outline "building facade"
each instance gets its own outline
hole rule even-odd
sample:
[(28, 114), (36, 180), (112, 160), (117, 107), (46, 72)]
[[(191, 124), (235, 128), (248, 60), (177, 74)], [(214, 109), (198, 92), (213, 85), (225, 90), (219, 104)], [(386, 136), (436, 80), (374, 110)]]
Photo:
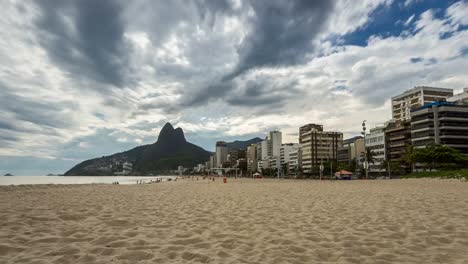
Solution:
[(267, 136), (268, 152), (268, 156), (273, 157), (280, 156), (280, 151), (282, 144), (282, 133), (279, 131), (270, 131)]
[(400, 122), (410, 120), (411, 116), (411, 110), (422, 106), (428, 103), (440, 101), (444, 101), (448, 98), (453, 96), (453, 89), (442, 88), (422, 86), (418, 86), (411, 89), (391, 98), (392, 104), (392, 117), (395, 121)]
[(282, 145), (280, 149), (280, 163), (282, 164), (286, 164), (290, 162), (291, 158), (291, 152), (296, 150), (301, 146), (297, 143), (287, 143)]
[(392, 162), (398, 162), (401, 166), (401, 172), (405, 171), (409, 171), (409, 167), (406, 163), (406, 158), (408, 147), (411, 143), (411, 129), (410, 122), (398, 122), (394, 120), (387, 123), (385, 130), (385, 148), (386, 146), (385, 152), (387, 161)]
[(297, 149), (293, 149), (293, 150), (289, 152), (289, 156), (288, 173), (290, 175), (294, 175), (296, 176), (301, 172), (302, 166), (301, 167), (302, 161), (302, 150), (300, 146), (300, 144)]
[(254, 173), (257, 171), (258, 164), (257, 155), (257, 148), (258, 144), (251, 144), (251, 145), (247, 147), (247, 168), (249, 172)]
[(301, 144), (302, 152), (302, 169), (305, 174), (314, 174), (319, 172), (319, 167), (321, 163), (330, 160), (336, 161), (338, 148), (342, 146), (343, 134), (339, 132), (329, 132), (323, 131), (323, 126), (316, 124), (308, 124), (299, 128), (299, 143)]
[(223, 165), (227, 160), (228, 151), (227, 148), (227, 143), (223, 141), (219, 141), (217, 142), (216, 143), (216, 167), (219, 168), (223, 167)]
[(447, 98), (447, 102), (451, 102), (459, 104), (468, 105), (468, 88), (464, 88), (462, 93), (458, 94), (455, 94), (454, 96)]
[(411, 141), (414, 147), (417, 148), (423, 147), (429, 144), (440, 144), (457, 149), (463, 153), (468, 155), (468, 105), (458, 104), (447, 102), (435, 102), (413, 110), (411, 113)]
[(364, 140), (362, 136), (358, 136), (344, 140), (342, 146), (338, 148), (337, 161), (341, 163), (345, 163), (350, 164), (355, 160), (357, 165), (362, 163), (361, 162), (362, 158), (365, 151), (365, 147)]
[(369, 164), (369, 173), (382, 173), (386, 171), (382, 166), (383, 163), (386, 158), (385, 149), (386, 144), (385, 137), (385, 126), (377, 126), (379, 127), (372, 128), (366, 136), (365, 141), (365, 146), (369, 152), (371, 150), (374, 154), (374, 162)]

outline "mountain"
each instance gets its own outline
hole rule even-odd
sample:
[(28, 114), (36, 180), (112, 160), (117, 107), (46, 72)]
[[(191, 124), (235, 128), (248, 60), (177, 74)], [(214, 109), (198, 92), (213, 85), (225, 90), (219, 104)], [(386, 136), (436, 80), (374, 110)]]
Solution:
[[(76, 175), (98, 175), (131, 174), (135, 175), (139, 174), (162, 173), (165, 171), (177, 169), (177, 166), (192, 167), (209, 159), (211, 153), (200, 147), (186, 141), (183, 130), (180, 128), (175, 129), (170, 123), (166, 123), (160, 133), (156, 142), (152, 144), (140, 146), (127, 151), (85, 161), (77, 165), (65, 173), (65, 176)], [(128, 164), (124, 163), (132, 163), (132, 170), (128, 169)]]
[(239, 141), (237, 140), (233, 142), (228, 142), (227, 145), (228, 150), (235, 149), (247, 149), (248, 146), (252, 144), (257, 143), (262, 141), (262, 139), (258, 137), (256, 137), (249, 140), (243, 141)]

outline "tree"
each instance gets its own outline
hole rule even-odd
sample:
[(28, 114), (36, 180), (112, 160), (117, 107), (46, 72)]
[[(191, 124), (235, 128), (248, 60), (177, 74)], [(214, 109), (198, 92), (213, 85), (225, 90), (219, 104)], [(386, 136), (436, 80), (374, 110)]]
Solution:
[(284, 177), (288, 175), (288, 170), (289, 172), (288, 167), (288, 163), (283, 163), (281, 166), (281, 172)]
[(409, 156), (413, 162), (424, 163), (429, 167), (429, 171), (440, 166), (442, 164), (453, 164), (460, 165), (466, 162), (466, 157), (461, 153), (457, 150), (450, 147), (444, 145), (434, 144), (430, 144), (423, 148), (415, 148)]
[(398, 174), (402, 174), (404, 173), (404, 169), (402, 168), (400, 163), (396, 162), (394, 162), (384, 159), (381, 164), (381, 169), (385, 169), (385, 172), (386, 170), (388, 176), (390, 177), (393, 175)]
[(405, 161), (409, 164), (411, 168), (411, 172), (414, 172), (415, 168), (415, 163), (417, 162), (415, 158), (417, 154), (415, 154), (415, 150), (413, 145), (409, 144), (407, 144), (407, 147), (405, 155)]
[(367, 149), (366, 147), (366, 152), (362, 152), (361, 155), (365, 160), (366, 158), (369, 164), (373, 164), (378, 160), (375, 157), (377, 156), (375, 152), (373, 151), (368, 147)]

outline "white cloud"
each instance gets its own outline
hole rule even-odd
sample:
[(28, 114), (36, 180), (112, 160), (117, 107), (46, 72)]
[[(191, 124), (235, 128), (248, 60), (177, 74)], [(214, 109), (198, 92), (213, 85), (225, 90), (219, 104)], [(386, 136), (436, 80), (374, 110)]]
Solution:
[[(198, 106), (182, 107), (182, 98), (193, 94), (230, 72), (238, 61), (237, 48), (248, 31), (244, 18), (233, 15), (217, 16), (202, 21), (190, 5), (174, 16), (187, 22), (175, 20), (155, 34), (152, 27), (154, 21), (144, 20), (153, 12), (163, 12), (149, 9), (137, 14), (138, 4), (132, 2), (125, 14), (128, 24), (124, 36), (129, 58), (128, 67), (131, 73), (131, 82), (119, 88), (94, 81), (83, 76), (74, 75), (52, 62), (47, 53), (39, 44), (41, 33), (34, 28), (34, 20), (39, 14), (33, 6), (24, 4), (25, 11), (21, 11), (13, 5), (6, 4), (0, 18), (0, 82), (1, 96), (32, 103), (41, 102), (24, 115), (36, 112), (43, 119), (64, 124), (56, 127), (18, 117), (17, 112), (0, 104), (0, 131), (10, 143), (0, 146), (0, 155), (84, 158), (132, 146), (154, 142), (164, 122), (169, 121), (185, 130), (188, 138), (208, 148), (218, 139), (261, 135), (271, 129), (281, 129), (285, 141), (297, 142), (298, 127), (310, 122), (324, 124), (325, 129), (342, 131), (351, 136), (359, 133), (361, 120), (367, 119), (370, 126), (383, 123), (390, 118), (390, 97), (416, 85), (429, 85), (455, 88), (468, 87), (466, 71), (468, 64), (466, 57), (460, 56), (461, 50), (466, 49), (467, 30), (459, 30), (461, 25), (467, 25), (467, 2), (457, 2), (446, 10), (445, 17), (436, 18), (432, 10), (408, 18), (404, 24), (410, 29), (399, 36), (370, 36), (366, 46), (353, 46), (330, 40), (331, 36), (341, 37), (373, 22), (370, 16), (378, 7), (388, 7), (392, 1), (349, 1), (341, 0), (317, 43), (320, 57), (311, 57), (306, 64), (290, 66), (266, 67), (253, 69), (233, 81), (234, 87), (224, 95)], [(77, 147), (90, 152), (66, 152), (62, 146)], [(243, 9), (242, 4), (237, 4), (236, 10)], [(248, 98), (241, 103), (236, 98)], [(1, 121), (8, 121), (3, 128)], [(97, 146), (103, 140), (105, 144)]]
[(446, 13), (450, 20), (451, 20), (452, 24), (467, 25), (468, 25), (468, 2), (466, 1), (459, 1), (450, 6), (447, 10)]
[(415, 14), (411, 15), (405, 22), (404, 25), (407, 26), (411, 23), (412, 23), (415, 17)]

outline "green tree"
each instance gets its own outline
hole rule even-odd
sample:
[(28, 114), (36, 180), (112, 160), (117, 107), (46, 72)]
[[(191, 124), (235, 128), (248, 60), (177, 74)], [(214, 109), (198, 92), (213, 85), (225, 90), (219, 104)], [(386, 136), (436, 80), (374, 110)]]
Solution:
[(385, 169), (386, 172), (388, 176), (392, 177), (394, 175), (399, 174), (397, 175), (402, 174), (404, 173), (404, 169), (399, 162), (392, 162), (385, 159), (385, 160), (382, 161), (381, 165), (381, 169)]
[(288, 163), (283, 163), (281, 166), (281, 172), (284, 177), (288, 176), (289, 172), (288, 165)]
[(444, 145), (434, 144), (430, 144), (423, 148), (414, 148), (410, 156), (410, 157), (413, 162), (424, 163), (426, 164), (430, 171), (435, 168), (439, 167), (443, 164), (445, 165), (450, 164), (461, 165), (466, 163), (466, 157), (461, 153), (457, 150), (450, 147)]
[(407, 163), (408, 164), (409, 164), (411, 168), (411, 172), (414, 172), (415, 168), (415, 163), (417, 162), (415, 158), (418, 154), (415, 154), (415, 149), (413, 145), (409, 144), (407, 144), (407, 146), (405, 156), (404, 158)]
[(361, 156), (365, 161), (366, 158), (369, 164), (374, 164), (377, 160), (376, 158), (377, 154), (368, 147), (367, 149), (366, 147), (366, 152), (363, 152), (362, 151)]

